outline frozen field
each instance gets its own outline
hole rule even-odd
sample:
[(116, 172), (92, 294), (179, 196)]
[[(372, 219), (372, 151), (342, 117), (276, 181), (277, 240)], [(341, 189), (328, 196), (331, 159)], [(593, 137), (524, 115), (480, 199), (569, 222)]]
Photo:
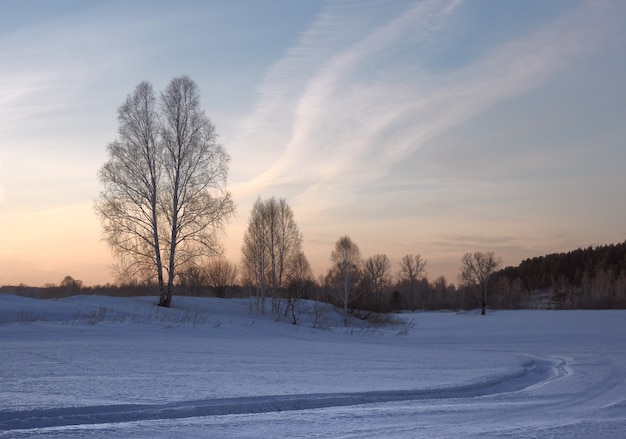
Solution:
[(474, 313), (430, 313), (402, 314), (405, 324), (373, 328), (357, 325), (345, 329), (331, 312), (320, 317), (325, 329), (311, 328), (313, 314), (303, 315), (300, 327), (249, 312), (247, 300), (174, 298), (174, 309), (154, 307), (155, 298), (76, 297), (48, 302), (0, 294), (0, 438), (51, 438), (100, 437), (267, 438), (274, 437), (379, 438), (626, 438), (626, 311), (531, 311), (493, 312), (483, 317)]

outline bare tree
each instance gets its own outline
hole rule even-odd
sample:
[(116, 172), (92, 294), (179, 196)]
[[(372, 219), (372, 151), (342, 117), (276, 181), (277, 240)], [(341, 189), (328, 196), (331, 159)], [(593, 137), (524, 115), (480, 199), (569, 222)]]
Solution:
[(348, 305), (351, 295), (353, 294), (361, 264), (361, 255), (358, 246), (347, 236), (343, 236), (336, 242), (335, 247), (331, 254), (332, 267), (328, 277), (337, 280), (341, 282), (342, 300), (344, 315), (344, 324), (347, 324), (348, 310)]
[(371, 289), (374, 295), (375, 304), (378, 308), (380, 306), (383, 292), (391, 283), (391, 276), (389, 272), (391, 265), (389, 258), (383, 254), (378, 254), (366, 259), (364, 266), (364, 273)]
[(226, 289), (235, 284), (238, 274), (238, 266), (223, 258), (215, 258), (210, 260), (204, 269), (208, 286), (212, 288), (218, 297), (226, 297)]
[(230, 157), (216, 141), (215, 128), (200, 107), (199, 90), (195, 82), (183, 75), (172, 80), (157, 102), (151, 85), (143, 81), (118, 110), (119, 138), (108, 146), (109, 159), (100, 171), (100, 179), (105, 187), (95, 209), (102, 220), (105, 238), (113, 250), (121, 258), (124, 267), (134, 274), (141, 274), (146, 279), (156, 277), (160, 296), (159, 306), (170, 306), (177, 269), (199, 257), (218, 254), (222, 251), (217, 240), (217, 232), (222, 230), (225, 222), (235, 211), (230, 193), (225, 189)]
[(487, 299), (487, 291), (489, 280), (501, 264), (501, 260), (495, 257), (494, 252), (488, 252), (484, 253), (479, 251), (472, 253), (466, 253), (462, 258), (461, 272), (459, 276), (459, 283), (467, 288), (472, 289), (476, 292), (476, 297), (481, 306), (481, 314), (486, 315)]
[[(242, 249), (242, 281), (250, 288), (254, 288), (254, 297), (256, 298), (256, 304), (257, 312), (265, 312), (265, 308), (267, 257), (267, 240), (268, 228), (265, 219), (265, 211), (259, 197), (253, 206), (251, 214), (248, 222), (248, 227), (244, 235)], [(252, 291), (249, 296), (253, 296)]]
[(288, 285), (286, 289), (286, 299), (287, 303), (285, 309), (285, 317), (289, 313), (291, 313), (292, 324), (297, 324), (296, 304), (299, 299), (311, 293), (314, 287), (313, 274), (308, 260), (303, 252), (300, 252), (291, 259), (288, 269)]
[(161, 300), (162, 305), (169, 306), (177, 267), (197, 257), (205, 255), (217, 255), (221, 253), (216, 232), (222, 229), (225, 220), (233, 214), (235, 210), (231, 195), (225, 188), (230, 158), (222, 146), (216, 142), (217, 137), (214, 126), (205, 114), (200, 108), (200, 92), (195, 82), (185, 75), (172, 80), (161, 96), (161, 108), (164, 173), (167, 196), (162, 198), (162, 208), (170, 230), (168, 237), (169, 257), (167, 293)]
[[(298, 268), (298, 262), (300, 262), (300, 268), (306, 271), (306, 266), (308, 263), (302, 252), (302, 235), (295, 221), (293, 212), (287, 203), (285, 199), (275, 200), (273, 197), (268, 203), (271, 207), (269, 212), (274, 213), (275, 221), (271, 222), (275, 229), (275, 234), (273, 232), (271, 249), (272, 261), (271, 272), (273, 296), (286, 295), (286, 288), (291, 274), (290, 270), (294, 270)], [(280, 312), (278, 300), (276, 301), (274, 312)]]
[[(418, 285), (418, 281), (426, 276), (425, 268), (427, 261), (421, 258), (419, 254), (414, 255), (408, 254), (401, 259), (400, 265), (400, 269), (397, 276), (400, 283), (404, 283), (408, 285), (409, 307), (412, 309), (414, 305), (413, 302), (416, 290)], [(420, 299), (420, 309), (423, 309), (423, 301)]]
[(201, 296), (206, 295), (208, 281), (206, 271), (203, 267), (195, 264), (190, 264), (178, 270), (178, 286), (185, 289), (187, 295), (194, 296)]
[(102, 220), (104, 237), (113, 251), (120, 259), (120, 272), (127, 282), (139, 276), (142, 282), (151, 281), (156, 275), (160, 296), (165, 293), (163, 276), (160, 239), (158, 201), (161, 172), (161, 165), (159, 161), (160, 147), (157, 140), (158, 136), (157, 101), (151, 84), (144, 81), (137, 86), (133, 93), (127, 97), (126, 101), (118, 110), (118, 139), (107, 146), (109, 159), (99, 171), (99, 176), (104, 188), (100, 199), (96, 204), (96, 210)]
[(242, 266), (246, 281), (254, 285), (260, 296), (258, 303), (259, 311), (265, 312), (265, 295), (268, 289), (272, 300), (272, 312), (280, 313), (280, 296), (287, 285), (288, 271), (293, 259), (301, 253), (302, 241), (302, 235), (295, 221), (293, 212), (285, 200), (273, 198), (263, 201), (259, 198), (255, 203), (252, 209), (248, 226), (244, 236), (244, 243), (242, 249)]

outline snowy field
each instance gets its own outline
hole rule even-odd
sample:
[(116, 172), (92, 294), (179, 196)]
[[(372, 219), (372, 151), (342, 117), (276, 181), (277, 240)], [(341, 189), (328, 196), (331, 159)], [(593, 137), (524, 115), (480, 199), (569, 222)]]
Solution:
[(527, 311), (493, 312), (483, 317), (475, 313), (403, 313), (399, 324), (371, 327), (355, 321), (347, 328), (340, 325), (341, 318), (330, 311), (316, 316), (322, 328), (311, 327), (315, 317), (312, 304), (303, 304), (300, 326), (249, 312), (248, 300), (174, 298), (173, 309), (154, 307), (155, 298), (76, 297), (45, 301), (0, 294), (0, 438), (124, 438), (128, 437), (243, 438), (298, 437), (333, 438), (626, 438), (626, 311)]

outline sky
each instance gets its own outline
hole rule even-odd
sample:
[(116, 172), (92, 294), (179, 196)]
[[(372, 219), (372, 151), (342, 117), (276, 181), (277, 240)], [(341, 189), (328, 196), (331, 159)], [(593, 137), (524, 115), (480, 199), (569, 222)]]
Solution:
[(106, 146), (117, 138), (117, 109), (140, 81), (148, 80), (160, 91), (176, 76), (189, 75), (202, 91), (202, 107), (215, 125), (219, 139), (231, 156), (228, 185), (238, 209), (222, 238), (227, 258), (237, 264), (252, 202), (274, 196), (288, 200), (304, 238), (303, 248), (317, 277), (326, 273), (335, 241), (348, 234), (366, 257), (386, 253), (397, 272), (399, 260), (406, 254), (421, 254), (430, 280), (442, 275), (456, 284), (461, 258), (466, 252), (492, 251), (509, 267), (527, 258), (589, 246), (623, 242), (626, 238), (626, 80), (626, 2), (567, 0), (316, 1), (310, 0), (120, 1), (26, 0), (19, 2), (0, 1), (0, 285), (24, 283), (35, 286), (60, 282), (67, 274), (89, 285), (114, 282), (111, 253), (104, 243), (94, 205), (102, 188), (96, 173), (107, 159)]

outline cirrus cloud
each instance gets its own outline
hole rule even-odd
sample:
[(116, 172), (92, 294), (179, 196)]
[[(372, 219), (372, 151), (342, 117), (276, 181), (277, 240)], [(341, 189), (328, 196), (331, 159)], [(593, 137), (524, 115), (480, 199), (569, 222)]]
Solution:
[(433, 50), (433, 42), (448, 38), (454, 45), (455, 14), (463, 14), (461, 1), (426, 1), (417, 3), (381, 21), (374, 18), (380, 13), (373, 4), (361, 5), (361, 14), (355, 16), (350, 2), (331, 5), (302, 37), (268, 73), (254, 111), (245, 121), (243, 133), (235, 143), (235, 149), (244, 150), (243, 145), (255, 145), (257, 152), (246, 171), (252, 178), (235, 182), (235, 193), (240, 196), (265, 191), (278, 191), (296, 199), (299, 204), (318, 210), (353, 201), (357, 186), (385, 177), (394, 165), (438, 135), (500, 102), (537, 87), (580, 57), (593, 51), (605, 36), (605, 24), (611, 20), (611, 8), (605, 3), (587, 2), (557, 19), (512, 40), (495, 43), (479, 57), (455, 68), (435, 69), (425, 63), (422, 54)]

